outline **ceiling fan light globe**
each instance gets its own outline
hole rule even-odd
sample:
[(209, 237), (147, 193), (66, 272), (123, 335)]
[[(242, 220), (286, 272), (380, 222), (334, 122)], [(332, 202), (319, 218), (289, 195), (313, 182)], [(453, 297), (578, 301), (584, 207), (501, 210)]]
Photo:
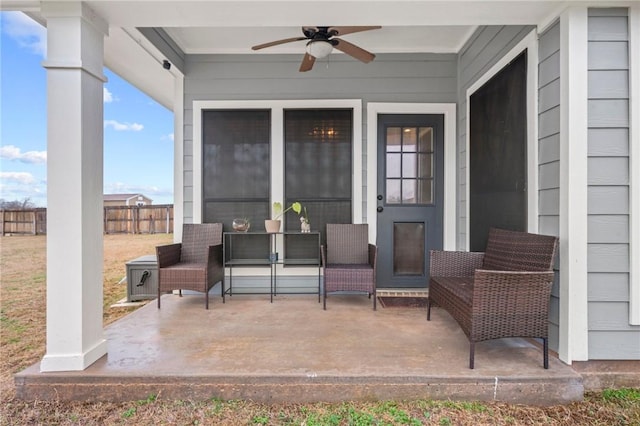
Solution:
[(306, 49), (307, 53), (317, 59), (323, 58), (327, 56), (332, 52), (333, 48), (332, 44), (330, 42), (321, 40), (314, 40), (316, 41), (311, 41), (307, 44)]

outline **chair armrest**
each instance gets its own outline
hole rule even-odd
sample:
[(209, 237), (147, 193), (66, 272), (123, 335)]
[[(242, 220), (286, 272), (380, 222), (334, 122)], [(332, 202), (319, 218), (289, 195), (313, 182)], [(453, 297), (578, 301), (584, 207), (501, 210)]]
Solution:
[(213, 245), (208, 247), (208, 252), (207, 265), (222, 268), (223, 266), (223, 244)]
[(554, 271), (505, 271), (485, 270), (477, 269), (474, 274), (473, 295), (474, 309), (476, 304), (492, 304), (492, 309), (496, 309), (498, 305), (505, 306), (510, 304), (519, 311), (542, 309), (548, 304), (554, 279)]
[(370, 244), (368, 244), (368, 256), (369, 264), (375, 271), (377, 259), (377, 249), (376, 245)]
[(321, 254), (322, 266), (323, 268), (326, 267), (326, 249), (324, 245), (321, 245)]
[(474, 275), (475, 270), (481, 268), (483, 264), (484, 256), (483, 252), (446, 251), (430, 250), (430, 276), (455, 277), (469, 277)]
[(181, 255), (181, 243), (168, 244), (170, 245), (157, 246), (156, 249), (158, 268), (167, 267), (179, 263)]

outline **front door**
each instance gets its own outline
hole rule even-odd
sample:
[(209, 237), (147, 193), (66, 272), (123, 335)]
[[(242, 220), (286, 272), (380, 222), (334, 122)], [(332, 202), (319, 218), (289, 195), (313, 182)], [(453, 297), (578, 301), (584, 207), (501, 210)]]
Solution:
[(377, 265), (377, 287), (382, 288), (414, 288), (427, 286), (429, 274), (429, 250), (442, 249), (443, 241), (444, 159), (443, 155), (444, 133), (444, 115), (413, 114), (407, 115), (386, 114), (378, 116), (378, 136), (377, 229), (378, 260)]

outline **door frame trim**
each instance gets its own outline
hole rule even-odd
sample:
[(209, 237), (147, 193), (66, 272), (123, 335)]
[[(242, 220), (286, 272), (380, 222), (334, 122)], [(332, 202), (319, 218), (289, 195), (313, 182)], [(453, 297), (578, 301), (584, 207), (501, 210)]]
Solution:
[(367, 217), (366, 221), (369, 225), (369, 240), (376, 242), (377, 234), (377, 214), (376, 210), (377, 204), (377, 176), (378, 114), (431, 114), (444, 116), (444, 183), (443, 224), (443, 250), (456, 250), (456, 133), (456, 103), (367, 103), (367, 174), (366, 211)]

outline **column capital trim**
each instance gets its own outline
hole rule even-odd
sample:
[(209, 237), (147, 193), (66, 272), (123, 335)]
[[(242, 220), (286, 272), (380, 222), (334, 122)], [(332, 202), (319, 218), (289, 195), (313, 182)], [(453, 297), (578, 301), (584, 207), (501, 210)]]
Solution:
[(77, 17), (81, 18), (86, 22), (93, 26), (96, 30), (105, 35), (108, 35), (109, 31), (109, 23), (92, 9), (84, 2), (43, 2), (41, 10), (43, 16), (48, 20), (51, 18), (66, 18)]
[(102, 73), (98, 73), (94, 72), (91, 68), (85, 67), (81, 61), (54, 61), (46, 60), (41, 63), (43, 67), (49, 70), (57, 69), (78, 70), (83, 71), (101, 81), (105, 84), (108, 80), (107, 77)]

